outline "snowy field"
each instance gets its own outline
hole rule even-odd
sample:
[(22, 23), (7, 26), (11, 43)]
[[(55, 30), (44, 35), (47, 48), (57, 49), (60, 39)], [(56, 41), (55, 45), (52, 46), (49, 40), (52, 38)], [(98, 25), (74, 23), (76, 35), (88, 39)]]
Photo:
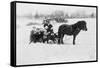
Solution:
[[(32, 64), (51, 63), (64, 62), (68, 62), (85, 61), (89, 61), (96, 60), (96, 19), (94, 18), (86, 18), (84, 19), (68, 19), (68, 23), (65, 24), (73, 24), (80, 20), (84, 20), (88, 23), (87, 24), (88, 31), (81, 31), (77, 37), (76, 38), (76, 45), (73, 45), (72, 42), (73, 37), (71, 36), (69, 36), (65, 35), (63, 41), (64, 39), (64, 43), (63, 45), (59, 44), (61, 45), (55, 44), (51, 44), (35, 43), (35, 44), (33, 43), (29, 44), (30, 31), (33, 29), (31, 28), (35, 25), (30, 26), (27, 26), (28, 23), (33, 22), (38, 23), (41, 25), (36, 25), (35, 26), (44, 28), (42, 27), (44, 26), (40, 24), (43, 22), (41, 20), (37, 20), (23, 19), (17, 19), (17, 27), (16, 29), (17, 33), (16, 38), (17, 38), (16, 42), (17, 46), (16, 44), (17, 54), (17, 65), (23, 65)], [(52, 25), (53, 23), (54, 32), (57, 32), (58, 28), (61, 24), (64, 24), (62, 23), (55, 23), (53, 20)]]

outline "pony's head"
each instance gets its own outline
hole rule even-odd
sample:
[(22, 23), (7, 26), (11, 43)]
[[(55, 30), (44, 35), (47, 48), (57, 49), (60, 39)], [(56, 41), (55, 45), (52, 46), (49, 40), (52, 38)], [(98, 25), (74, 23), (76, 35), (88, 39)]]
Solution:
[(87, 26), (85, 25), (87, 25), (86, 22), (87, 21), (78, 21), (78, 27), (82, 30), (87, 31)]

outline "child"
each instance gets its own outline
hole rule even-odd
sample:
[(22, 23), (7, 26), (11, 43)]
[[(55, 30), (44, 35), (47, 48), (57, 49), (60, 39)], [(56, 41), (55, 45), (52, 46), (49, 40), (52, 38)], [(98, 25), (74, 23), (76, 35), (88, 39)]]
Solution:
[(53, 32), (53, 28), (52, 24), (48, 23), (45, 23), (44, 26), (45, 29), (47, 34), (50, 35), (53, 33), (55, 32)]
[(50, 20), (47, 19), (45, 23), (44, 22), (44, 27), (46, 31), (45, 33), (47, 37), (47, 44), (48, 42), (49, 38), (53, 33), (54, 35), (53, 28), (52, 24), (50, 24)]

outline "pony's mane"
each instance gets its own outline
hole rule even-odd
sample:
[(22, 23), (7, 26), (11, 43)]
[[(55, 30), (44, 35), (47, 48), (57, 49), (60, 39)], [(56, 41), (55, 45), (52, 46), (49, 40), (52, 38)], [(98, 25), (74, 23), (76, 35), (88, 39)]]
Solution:
[(81, 21), (79, 21), (71, 26), (74, 28), (75, 28), (83, 26), (83, 25), (87, 23), (83, 20)]

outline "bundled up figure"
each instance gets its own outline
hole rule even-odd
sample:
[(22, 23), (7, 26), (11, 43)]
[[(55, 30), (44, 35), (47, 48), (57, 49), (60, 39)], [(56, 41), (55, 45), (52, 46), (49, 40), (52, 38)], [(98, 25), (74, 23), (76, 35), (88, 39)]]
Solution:
[(44, 43), (46, 40), (48, 44), (50, 39), (51, 40), (55, 43), (56, 39), (55, 41), (55, 37), (56, 37), (54, 32), (53, 31), (53, 26), (54, 25), (50, 24), (50, 20), (46, 20), (46, 21), (43, 26), (45, 27), (43, 28), (47, 31), (44, 33), (46, 37), (44, 40)]
[(36, 32), (35, 30), (33, 30), (31, 31), (30, 36), (30, 40), (29, 44), (33, 42), (35, 43), (38, 42), (43, 42), (43, 39), (44, 31), (37, 28)]

